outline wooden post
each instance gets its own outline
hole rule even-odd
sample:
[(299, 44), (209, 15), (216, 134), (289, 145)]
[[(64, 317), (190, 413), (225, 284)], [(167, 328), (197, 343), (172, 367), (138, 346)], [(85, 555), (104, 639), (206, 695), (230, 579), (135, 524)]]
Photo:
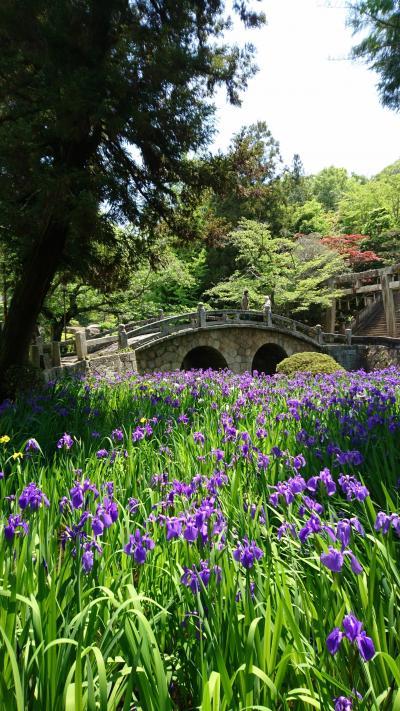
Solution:
[(87, 355), (87, 344), (85, 330), (75, 332), (75, 340), (77, 356), (78, 360), (82, 360), (86, 359)]
[(396, 337), (396, 322), (395, 307), (393, 295), (393, 291), (390, 287), (389, 274), (383, 274), (381, 278), (382, 294), (385, 316), (388, 336), (392, 337)]
[(326, 328), (327, 332), (332, 333), (334, 333), (336, 328), (336, 299), (333, 299), (330, 308), (328, 308), (326, 316)]

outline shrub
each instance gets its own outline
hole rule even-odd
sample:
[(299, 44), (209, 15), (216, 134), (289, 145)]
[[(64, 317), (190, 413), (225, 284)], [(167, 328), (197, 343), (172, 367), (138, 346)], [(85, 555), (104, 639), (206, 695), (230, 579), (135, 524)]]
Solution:
[(301, 352), (293, 355), (283, 360), (278, 364), (276, 369), (278, 373), (291, 376), (299, 372), (309, 372), (313, 374), (317, 374), (321, 373), (328, 374), (336, 372), (344, 369), (329, 355), (313, 352)]

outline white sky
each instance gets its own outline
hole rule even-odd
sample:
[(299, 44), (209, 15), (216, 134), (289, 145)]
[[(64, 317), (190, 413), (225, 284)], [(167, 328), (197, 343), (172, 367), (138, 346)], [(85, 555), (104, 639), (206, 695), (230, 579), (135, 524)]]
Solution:
[(224, 149), (228, 146), (231, 136), (243, 126), (262, 120), (266, 121), (275, 139), (279, 141), (284, 162), (290, 165), (294, 153), (299, 153), (307, 173), (314, 173), (328, 166), (346, 167), (348, 171), (366, 175), (373, 175), (400, 158), (400, 114), (385, 109), (380, 105), (376, 88), (377, 76), (361, 63), (351, 62), (347, 57), (355, 41), (345, 23), (346, 16), (345, 1), (334, 0), (329, 8), (326, 0), (264, 0), (256, 5), (258, 9), (264, 9), (268, 25), (258, 30), (247, 31), (241, 26), (232, 35), (237, 42), (249, 41), (256, 45), (259, 72), (250, 82), (240, 108), (230, 106), (221, 92), (218, 97), (218, 134), (213, 145), (216, 149)]

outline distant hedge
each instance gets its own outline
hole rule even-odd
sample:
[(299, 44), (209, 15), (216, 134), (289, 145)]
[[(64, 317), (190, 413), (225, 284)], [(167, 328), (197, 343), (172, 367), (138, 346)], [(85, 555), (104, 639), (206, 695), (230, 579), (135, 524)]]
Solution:
[(283, 360), (278, 364), (276, 369), (278, 373), (290, 376), (300, 372), (309, 372), (312, 374), (328, 374), (345, 370), (331, 356), (315, 352), (301, 352), (293, 355)]

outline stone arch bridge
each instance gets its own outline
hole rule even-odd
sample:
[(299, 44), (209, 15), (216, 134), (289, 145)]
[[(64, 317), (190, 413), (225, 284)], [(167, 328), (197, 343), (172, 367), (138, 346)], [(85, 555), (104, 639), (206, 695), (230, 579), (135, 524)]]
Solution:
[(75, 345), (73, 350), (60, 350), (61, 343), (44, 344), (38, 342), (31, 346), (31, 359), (33, 364), (45, 370), (44, 379), (60, 378), (66, 370), (70, 372), (118, 372), (135, 370), (141, 373), (156, 371), (188, 370), (195, 368), (229, 369), (237, 373), (256, 370), (268, 374), (275, 374), (277, 364), (284, 358), (298, 352), (311, 351), (328, 353), (349, 371), (362, 367), (368, 370), (393, 364), (400, 364), (400, 339), (384, 336), (375, 337), (354, 335), (349, 327), (344, 334), (323, 332), (320, 325), (312, 327), (288, 318), (258, 311), (240, 311), (236, 310), (206, 311), (200, 304), (197, 312), (150, 319), (144, 322), (122, 325), (98, 336), (89, 334), (82, 328), (75, 330)]
[(221, 369), (226, 368), (238, 373), (255, 370), (269, 374), (275, 373), (277, 364), (284, 358), (295, 353), (306, 351), (320, 351), (322, 347), (322, 333), (320, 325), (312, 328), (291, 319), (255, 311), (209, 311), (199, 308), (198, 312), (166, 318), (126, 332), (126, 343), (135, 350), (137, 370), (142, 373), (154, 371), (170, 371), (178, 369), (205, 368)]

